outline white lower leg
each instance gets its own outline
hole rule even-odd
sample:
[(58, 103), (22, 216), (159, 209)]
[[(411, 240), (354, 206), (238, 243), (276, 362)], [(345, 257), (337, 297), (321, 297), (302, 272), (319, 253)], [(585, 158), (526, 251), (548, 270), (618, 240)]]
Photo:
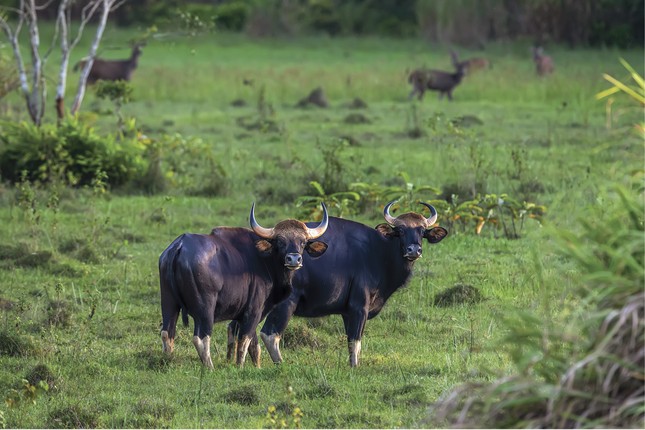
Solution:
[(349, 341), (348, 344), (350, 357), (349, 358), (350, 363), (350, 367), (354, 367), (358, 366), (361, 349), (361, 341), (359, 340), (355, 340), (353, 341)]
[(208, 367), (212, 369), (214, 367), (211, 359), (210, 350), (210, 336), (205, 336), (202, 341), (198, 336), (193, 336), (193, 343), (203, 364)]
[(274, 363), (280, 363), (283, 361), (279, 347), (279, 343), (281, 338), (280, 335), (275, 333), (270, 335), (266, 335), (265, 333), (260, 332), (260, 335), (264, 344), (270, 356)]
[(165, 354), (169, 355), (173, 352), (174, 348), (174, 338), (170, 339), (168, 331), (165, 330), (161, 331), (162, 346), (162, 350)]
[(236, 364), (241, 367), (244, 365), (245, 360), (248, 350), (249, 345), (251, 341), (250, 337), (246, 336), (243, 336), (242, 339), (238, 340), (237, 349), (237, 359)]

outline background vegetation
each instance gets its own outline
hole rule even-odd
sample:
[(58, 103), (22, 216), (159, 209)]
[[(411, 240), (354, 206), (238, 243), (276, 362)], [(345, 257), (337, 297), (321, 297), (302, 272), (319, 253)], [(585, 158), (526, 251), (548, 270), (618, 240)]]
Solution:
[[(494, 67), (466, 78), (450, 104), (429, 93), (423, 102), (408, 102), (407, 72), (416, 67), (450, 68), (447, 46), (418, 39), (345, 36), (253, 39), (241, 34), (176, 34), (161, 29), (145, 48), (127, 100), (116, 101), (91, 92), (80, 117), (55, 127), (53, 106), (44, 125), (37, 129), (26, 123), (23, 101), (14, 91), (1, 98), (0, 154), (3, 184), (0, 188), (0, 383), (0, 427), (437, 427), (457, 421), (451, 411), (463, 411), (461, 425), (535, 425), (521, 405), (542, 405), (544, 412), (575, 404), (562, 377), (571, 368), (584, 368), (572, 393), (604, 394), (592, 384), (598, 368), (627, 363), (617, 383), (635, 390), (619, 392), (628, 400), (619, 424), (642, 424), (642, 373), (638, 373), (639, 354), (604, 355), (602, 346), (615, 341), (611, 314), (627, 314), (636, 344), (644, 342), (642, 305), (631, 314), (619, 311), (632, 295), (642, 304), (644, 154), (641, 105), (617, 92), (599, 102), (594, 95), (610, 86), (602, 72), (634, 85), (619, 59), (642, 66), (643, 50), (549, 48), (557, 73), (542, 80), (536, 76), (529, 48), (532, 40), (500, 40), (485, 49)], [(181, 232), (207, 232), (216, 225), (245, 226), (251, 201), (258, 202), (257, 217), (267, 224), (286, 217), (315, 218), (317, 200), (329, 202), (332, 212), (372, 225), (382, 222), (382, 204), (396, 196), (402, 196), (402, 209), (419, 209), (416, 200), (431, 201), (441, 210), (440, 224), (450, 227), (451, 235), (440, 244), (427, 248), (410, 285), (390, 299), (382, 314), (367, 324), (361, 367), (349, 369), (341, 318), (294, 319), (284, 337), (284, 365), (239, 369), (224, 362), (225, 325), (216, 325), (213, 349), (215, 371), (203, 371), (191, 342), (192, 328), (180, 328), (176, 354), (169, 360), (161, 355), (157, 257)], [(128, 56), (128, 42), (142, 31), (110, 27), (100, 55), (114, 58)], [(579, 410), (564, 409), (577, 424), (590, 427), (615, 424)], [(464, 383), (476, 397), (469, 405), (449, 403), (451, 391)], [(329, 107), (297, 104), (317, 87), (321, 88)], [(597, 367), (573, 366), (592, 352), (606, 360)], [(480, 400), (502, 398), (502, 411)], [(459, 46), (461, 58), (483, 53)], [(564, 426), (572, 422), (554, 420), (545, 425)]]

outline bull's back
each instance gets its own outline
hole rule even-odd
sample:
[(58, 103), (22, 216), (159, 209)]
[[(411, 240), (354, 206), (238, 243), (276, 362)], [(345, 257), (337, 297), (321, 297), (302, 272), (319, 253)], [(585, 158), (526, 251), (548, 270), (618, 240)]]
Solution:
[(160, 258), (160, 273), (173, 281), (178, 296), (191, 315), (194, 310), (209, 303), (213, 303), (217, 321), (233, 319), (243, 310), (254, 288), (260, 288), (268, 276), (265, 272), (253, 245), (253, 238), (248, 230), (228, 228), (224, 229), (215, 229), (211, 235), (191, 234), (184, 234), (173, 242)]

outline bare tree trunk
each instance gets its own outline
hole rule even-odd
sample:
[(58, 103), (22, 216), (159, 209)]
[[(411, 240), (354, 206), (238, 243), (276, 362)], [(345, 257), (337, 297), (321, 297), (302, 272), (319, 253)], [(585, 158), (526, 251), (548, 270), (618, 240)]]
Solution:
[(42, 69), (43, 64), (39, 52), (40, 42), (37, 19), (37, 14), (35, 0), (29, 0), (29, 4), (26, 11), (28, 18), (30, 38), (30, 43), (32, 63), (32, 82), (31, 93), (29, 98), (28, 107), (30, 114), (36, 125), (40, 125), (42, 121), (45, 101), (45, 83), (43, 78)]
[(66, 87), (67, 71), (69, 63), (70, 49), (68, 38), (68, 23), (66, 14), (68, 5), (70, 0), (62, 0), (58, 10), (57, 23), (60, 27), (61, 35), (61, 61), (59, 71), (59, 77), (56, 92), (56, 97), (55, 104), (58, 122), (59, 121), (64, 118), (64, 96)]
[[(117, 0), (101, 0), (102, 8), (101, 16), (97, 28), (95, 36), (90, 49), (90, 54), (80, 74), (78, 91), (71, 110), (71, 114), (76, 114), (79, 110), (85, 94), (87, 77), (88, 77), (96, 55), (97, 50), (107, 23), (108, 16)], [(122, 3), (121, 1), (116, 7)]]
[(70, 3), (74, 0), (62, 0), (58, 10), (57, 23), (60, 27), (61, 35), (61, 61), (59, 69), (59, 73), (58, 82), (56, 90), (56, 106), (57, 117), (59, 121), (65, 117), (65, 111), (64, 100), (66, 89), (67, 73), (69, 66), (69, 61), (71, 52), (79, 42), (82, 36), (85, 27), (97, 10), (101, 3), (100, 1), (91, 1), (84, 7), (81, 13), (81, 20), (75, 37), (71, 42), (69, 38), (71, 19), (69, 15), (69, 9)]
[(25, 20), (25, 16), (23, 13), (24, 2), (21, 2), (20, 9), (16, 10), (19, 17), (15, 30), (12, 29), (2, 15), (0, 15), (0, 24), (12, 47), (17, 67), (21, 91), (25, 100), (29, 113), (33, 121), (35, 122), (35, 118), (30, 109), (31, 90), (28, 82), (27, 73), (18, 42), (18, 37)]

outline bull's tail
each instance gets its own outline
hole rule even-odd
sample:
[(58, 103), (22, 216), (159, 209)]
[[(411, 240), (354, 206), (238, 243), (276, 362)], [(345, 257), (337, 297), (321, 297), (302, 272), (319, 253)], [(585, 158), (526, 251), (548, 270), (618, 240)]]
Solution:
[[(182, 317), (182, 322), (186, 327), (188, 324), (188, 315), (186, 307), (182, 299), (176, 282), (177, 268), (177, 261), (182, 249), (183, 235), (173, 242), (160, 257), (159, 266), (162, 290), (162, 313), (166, 311), (164, 308), (164, 294), (166, 300), (172, 299), (181, 309)], [(164, 319), (169, 316), (163, 315)]]

